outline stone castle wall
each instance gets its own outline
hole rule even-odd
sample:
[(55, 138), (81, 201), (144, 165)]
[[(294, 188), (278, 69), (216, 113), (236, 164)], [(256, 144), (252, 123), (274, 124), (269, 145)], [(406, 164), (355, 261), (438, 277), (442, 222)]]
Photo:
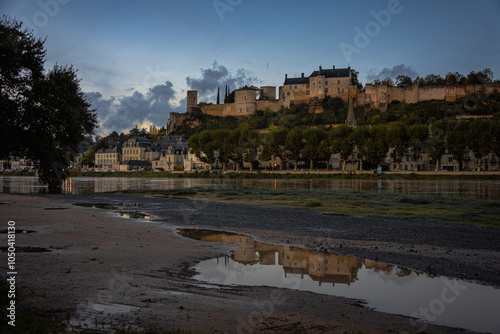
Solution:
[(493, 94), (495, 90), (500, 91), (500, 87), (495, 85), (484, 85), (462, 86), (451, 87), (445, 86), (431, 86), (419, 87), (416, 85), (405, 87), (391, 87), (384, 85), (374, 85), (368, 84), (363, 91), (358, 91), (356, 95), (356, 106), (364, 106), (365, 110), (378, 109), (382, 111), (387, 110), (387, 105), (394, 101), (411, 104), (431, 100), (440, 100), (452, 102), (462, 99), (470, 95), (479, 94)]

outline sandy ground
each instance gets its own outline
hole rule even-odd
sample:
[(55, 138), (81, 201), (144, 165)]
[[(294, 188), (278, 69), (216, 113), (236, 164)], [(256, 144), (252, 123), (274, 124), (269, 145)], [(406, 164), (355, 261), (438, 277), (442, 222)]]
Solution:
[[(126, 324), (138, 329), (152, 328), (163, 329), (187, 329), (197, 332), (262, 333), (416, 333), (420, 327), (419, 323), (407, 317), (378, 312), (364, 307), (362, 301), (269, 287), (232, 287), (203, 284), (191, 278), (191, 267), (200, 261), (228, 254), (234, 245), (201, 242), (180, 237), (176, 232), (176, 227), (205, 225), (193, 215), (189, 221), (182, 221), (158, 214), (169, 201), (152, 203), (148, 212), (157, 215), (159, 219), (149, 222), (118, 217), (116, 211), (74, 206), (74, 202), (84, 201), (103, 202), (107, 196), (81, 197), (49, 197), (0, 195), (1, 230), (6, 230), (8, 220), (16, 221), (16, 246), (42, 247), (51, 251), (34, 253), (18, 252), (16, 257), (17, 287), (22, 293), (19, 302), (19, 308), (45, 314), (70, 314), (74, 328), (88, 327), (109, 330)], [(384, 252), (379, 253), (380, 260), (396, 251), (411, 256), (415, 250), (425, 252), (426, 247), (393, 241), (350, 240), (330, 238), (322, 244), (335, 245), (344, 244), (344, 251), (361, 252), (379, 246)], [(308, 245), (308, 237), (298, 232), (284, 234), (274, 230), (259, 228), (241, 228), (240, 230), (268, 242)], [(498, 273), (499, 250), (479, 249), (473, 263), (485, 258), (483, 265)], [(429, 324), (426, 333), (461, 333), (466, 331)], [(450, 250), (465, 252), (461, 247), (452, 248), (447, 250), (436, 247), (428, 250), (430, 256), (443, 257)], [(122, 203), (136, 204), (138, 197), (130, 196), (116, 198)], [(1, 233), (0, 240), (2, 246), (7, 244), (7, 234)], [(7, 258), (6, 253), (2, 251), (2, 267), (6, 268)], [(322, 245), (309, 244), (311, 248)], [(239, 230), (233, 225), (230, 230)]]

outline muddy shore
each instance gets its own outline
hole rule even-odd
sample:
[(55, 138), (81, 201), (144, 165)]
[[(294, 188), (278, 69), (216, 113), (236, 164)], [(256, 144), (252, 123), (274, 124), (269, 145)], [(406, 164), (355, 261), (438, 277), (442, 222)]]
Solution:
[[(203, 284), (191, 278), (193, 265), (200, 261), (228, 254), (234, 245), (215, 243), (205, 243), (180, 237), (175, 230), (179, 227), (211, 228), (247, 234), (260, 241), (344, 254), (399, 265), (431, 274), (448, 276), (500, 287), (500, 231), (496, 229), (394, 219), (326, 216), (313, 211), (199, 200), (154, 198), (132, 195), (96, 195), (35, 196), (0, 195), (0, 209), (5, 225), (10, 219), (16, 222), (18, 246), (42, 247), (50, 252), (28, 253), (21, 252), (17, 254), (18, 286), (23, 292), (20, 308), (46, 314), (70, 314), (75, 328), (85, 326), (109, 330), (129, 323), (133, 328), (182, 329), (205, 332), (315, 332), (417, 332), (420, 327), (407, 317), (379, 312), (364, 307), (362, 301), (269, 287), (232, 287)], [(130, 211), (148, 214), (157, 217), (149, 222), (119, 217), (118, 211)], [(452, 333), (465, 331), (429, 324), (426, 333)], [(75, 206), (75, 203), (111, 203), (115, 208), (100, 209)], [(273, 305), (264, 312), (258, 313), (259, 305)], [(0, 243), (6, 244), (6, 234), (1, 234)], [(2, 252), (2, 261), (6, 264), (6, 253)]]

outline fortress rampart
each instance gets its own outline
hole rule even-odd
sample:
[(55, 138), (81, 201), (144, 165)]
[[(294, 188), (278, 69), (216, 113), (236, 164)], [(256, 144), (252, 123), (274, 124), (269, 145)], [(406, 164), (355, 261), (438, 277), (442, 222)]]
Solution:
[[(355, 86), (350, 85), (351, 79), (351, 68), (338, 68), (324, 69), (320, 66), (318, 71), (314, 71), (310, 76), (306, 77), (303, 72), (300, 77), (290, 78), (285, 74), (284, 85), (279, 87), (279, 97), (276, 99), (276, 86), (263, 86), (258, 89), (254, 87), (247, 87), (235, 90), (235, 103), (217, 104), (198, 103), (198, 92), (193, 90), (187, 91), (187, 113), (198, 107), (205, 114), (222, 117), (229, 116), (252, 116), (256, 110), (269, 110), (276, 112), (295, 104), (309, 104), (310, 112), (319, 113), (323, 112), (321, 100), (327, 97), (339, 97), (346, 102), (352, 97), (354, 106), (358, 107), (363, 106), (366, 112), (375, 109), (386, 111), (389, 104), (394, 101), (411, 104), (431, 100), (439, 100), (454, 102), (472, 95), (480, 94), (487, 95), (500, 91), (500, 85), (441, 86), (428, 86), (420, 87), (416, 85), (396, 87), (384, 85), (367, 84), (364, 89), (360, 90)], [(167, 126), (167, 134), (187, 118), (187, 114), (171, 113)]]

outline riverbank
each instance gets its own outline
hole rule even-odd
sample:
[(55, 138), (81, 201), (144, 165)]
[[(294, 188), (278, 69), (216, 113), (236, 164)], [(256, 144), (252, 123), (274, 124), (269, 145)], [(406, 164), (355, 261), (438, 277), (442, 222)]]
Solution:
[[(325, 216), (310, 210), (189, 199), (153, 198), (137, 195), (95, 194), (91, 195), (31, 196), (0, 195), (0, 210), (6, 219), (16, 221), (18, 246), (37, 247), (50, 251), (34, 253), (19, 252), (17, 256), (18, 286), (22, 293), (19, 299), (19, 311), (40, 313), (46, 316), (61, 315), (70, 319), (74, 328), (85, 326), (107, 330), (119, 328), (167, 330), (180, 329), (198, 332), (271, 332), (329, 333), (362, 332), (366, 333), (399, 332), (416, 333), (423, 325), (407, 317), (379, 312), (364, 307), (362, 301), (278, 288), (228, 286), (205, 284), (192, 279), (192, 267), (200, 261), (228, 254), (234, 245), (201, 242), (180, 237), (175, 230), (179, 227), (213, 228), (247, 234), (261, 241), (345, 254), (399, 265), (435, 275), (446, 275), (499, 287), (500, 231), (489, 228), (420, 222), (415, 220)], [(154, 215), (157, 219), (142, 221), (118, 217), (119, 211), (132, 211)], [(428, 324), (427, 333), (461, 333), (465, 331)], [(72, 205), (82, 203), (108, 203), (107, 209), (88, 208)], [(273, 304), (273, 308), (261, 314), (258, 307), (272, 300), (284, 302)], [(4, 245), (7, 235), (2, 234), (0, 240)], [(6, 252), (1, 255), (6, 262)]]
[[(264, 179), (333, 179), (348, 180), (352, 179), (369, 180), (467, 180), (500, 180), (500, 171), (492, 171), (470, 172), (459, 171), (449, 172), (445, 171), (397, 172), (383, 172), (381, 175), (373, 171), (293, 171), (289, 170), (283, 171), (260, 171), (228, 171), (194, 172), (177, 171), (167, 172), (90, 172), (72, 171), (69, 176), (74, 177), (133, 177), (156, 178), (223, 178)], [(0, 172), (0, 176), (36, 176), (35, 172)]]

